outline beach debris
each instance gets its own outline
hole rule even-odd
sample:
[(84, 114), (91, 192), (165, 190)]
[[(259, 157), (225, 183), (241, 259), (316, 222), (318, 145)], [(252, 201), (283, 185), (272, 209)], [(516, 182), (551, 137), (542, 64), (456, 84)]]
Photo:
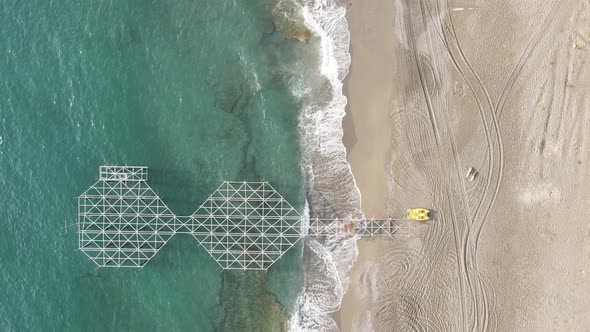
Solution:
[(454, 96), (461, 97), (465, 95), (465, 86), (459, 82), (456, 82), (452, 90)]
[(581, 50), (585, 50), (585, 46), (584, 44), (574, 43), (573, 46), (574, 49)]
[(471, 167), (467, 170), (466, 178), (468, 181), (473, 182), (477, 177), (479, 173), (475, 168)]
[(456, 7), (452, 8), (452, 11), (468, 11), (475, 10), (479, 10), (482, 8), (476, 7)]

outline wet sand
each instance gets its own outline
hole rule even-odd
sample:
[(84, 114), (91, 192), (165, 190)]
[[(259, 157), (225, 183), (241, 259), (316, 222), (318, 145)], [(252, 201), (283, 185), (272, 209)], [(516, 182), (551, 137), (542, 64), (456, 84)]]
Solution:
[[(344, 125), (348, 158), (362, 195), (363, 210), (368, 215), (401, 217), (408, 207), (422, 206), (435, 210), (433, 221), (415, 225), (409, 238), (397, 237), (391, 240), (359, 240), (359, 259), (353, 269), (351, 283), (337, 317), (342, 331), (393, 331), (420, 330), (459, 331), (584, 331), (590, 322), (590, 283), (586, 282), (590, 267), (589, 174), (590, 152), (590, 68), (590, 5), (588, 1), (494, 1), (409, 1), (375, 0), (353, 2), (347, 14), (351, 35), (352, 65), (344, 86), (349, 102)], [(471, 166), (480, 172), (473, 182), (464, 176)]]

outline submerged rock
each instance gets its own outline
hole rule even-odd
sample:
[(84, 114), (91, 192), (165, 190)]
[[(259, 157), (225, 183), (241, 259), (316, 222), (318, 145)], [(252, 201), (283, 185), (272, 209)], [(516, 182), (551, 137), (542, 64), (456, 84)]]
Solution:
[(235, 63), (224, 67), (222, 71), (213, 79), (209, 83), (214, 93), (214, 102), (216, 107), (228, 113), (237, 113), (243, 109), (248, 104), (249, 100), (256, 92), (252, 85), (248, 80), (243, 67), (236, 63)]
[(313, 35), (312, 31), (305, 25), (301, 4), (294, 0), (281, 0), (274, 9), (272, 15), (273, 24), (277, 32), (281, 33), (286, 38), (291, 39), (295, 39), (301, 42), (307, 42)]

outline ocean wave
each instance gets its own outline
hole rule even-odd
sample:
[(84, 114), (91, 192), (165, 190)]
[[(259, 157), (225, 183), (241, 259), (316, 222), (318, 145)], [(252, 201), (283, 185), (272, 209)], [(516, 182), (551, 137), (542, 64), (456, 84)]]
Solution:
[[(346, 149), (342, 141), (343, 133), (342, 124), (347, 100), (342, 91), (342, 81), (348, 73), (350, 62), (348, 24), (345, 17), (346, 9), (336, 0), (309, 0), (304, 3), (302, 10), (304, 21), (316, 37), (319, 44), (319, 74), (306, 85), (299, 81), (293, 82), (292, 89), (296, 95), (305, 96), (300, 121), (302, 145), (302, 161), (308, 190), (309, 212), (313, 217), (331, 218), (362, 217), (361, 196), (346, 158)], [(306, 238), (303, 263), (305, 278), (303, 290), (298, 300), (299, 309), (297, 314), (291, 319), (290, 326), (291, 331), (338, 331), (337, 325), (329, 314), (338, 310), (349, 282), (349, 274), (358, 254), (355, 238), (335, 234), (321, 239)]]

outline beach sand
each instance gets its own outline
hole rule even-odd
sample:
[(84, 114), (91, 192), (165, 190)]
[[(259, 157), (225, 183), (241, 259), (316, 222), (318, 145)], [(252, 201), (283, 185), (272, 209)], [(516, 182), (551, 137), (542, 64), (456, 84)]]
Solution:
[[(344, 89), (349, 101), (344, 126), (348, 158), (362, 197), (362, 207), (366, 215), (401, 217), (407, 208), (419, 206), (434, 209), (433, 221), (414, 225), (409, 237), (398, 236), (393, 239), (359, 240), (359, 257), (352, 272), (351, 283), (336, 318), (342, 331), (396, 331), (419, 330), (454, 331), (584, 331), (590, 323), (590, 284), (586, 281), (590, 268), (589, 174), (590, 148), (590, 86), (588, 62), (590, 58), (590, 1), (453, 1), (356, 0), (348, 10), (352, 61)], [(471, 166), (480, 173), (472, 182), (464, 177)]]

